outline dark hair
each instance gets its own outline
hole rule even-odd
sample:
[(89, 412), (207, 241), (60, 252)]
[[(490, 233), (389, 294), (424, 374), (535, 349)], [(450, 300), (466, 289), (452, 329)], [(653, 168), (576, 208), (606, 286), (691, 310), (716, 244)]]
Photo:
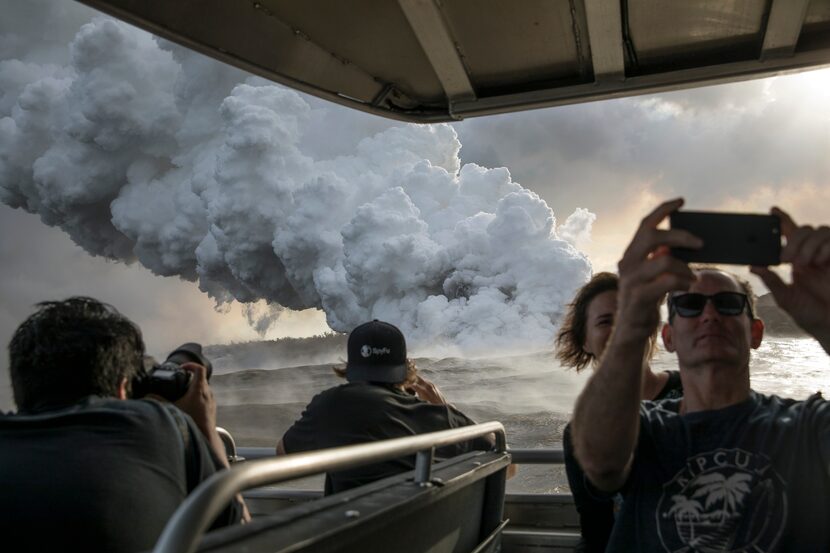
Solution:
[[(601, 272), (594, 275), (583, 287), (579, 289), (574, 299), (568, 306), (568, 310), (556, 338), (556, 356), (563, 366), (575, 368), (578, 373), (590, 363), (596, 360), (596, 356), (583, 350), (587, 335), (587, 316), (588, 306), (595, 297), (607, 291), (617, 291), (619, 286), (619, 276), (609, 272)], [(649, 358), (653, 357), (657, 349), (657, 337), (660, 327), (659, 319), (649, 338)]]
[(38, 303), (36, 312), (26, 319), (15, 332), (9, 344), (10, 373), (15, 402), (19, 410), (29, 410), (40, 406), (68, 404), (90, 395), (116, 397), (121, 382), (125, 377), (128, 383), (143, 363), (144, 345), (139, 328), (111, 306), (87, 297), (74, 297), (63, 301), (53, 301)]
[(556, 356), (563, 366), (572, 367), (580, 371), (596, 357), (583, 349), (586, 338), (587, 316), (588, 306), (595, 297), (605, 292), (618, 290), (618, 275), (608, 272), (601, 272), (596, 274), (583, 287), (579, 289), (574, 299), (568, 306), (568, 310), (556, 338)]
[[(747, 314), (751, 320), (757, 319), (756, 296), (750, 282), (736, 274), (719, 268), (717, 266), (704, 264), (693, 264), (690, 268), (696, 273), (707, 271), (712, 272), (719, 272), (729, 276), (738, 284), (747, 298)], [(668, 311), (668, 320), (670, 325), (674, 317), (674, 312), (671, 306), (670, 298), (673, 294), (671, 292), (666, 295), (665, 301)]]

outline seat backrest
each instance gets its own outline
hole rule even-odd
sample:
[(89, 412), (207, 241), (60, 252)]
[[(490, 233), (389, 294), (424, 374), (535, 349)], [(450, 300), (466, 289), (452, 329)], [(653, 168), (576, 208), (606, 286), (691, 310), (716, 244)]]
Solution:
[(398, 553), (466, 553), (496, 550), (502, 526), (506, 469), (510, 461), (509, 455), (501, 452), (471, 452), (434, 465), (432, 481), (425, 486), (414, 483), (414, 472), (401, 474), (364, 486), (310, 502), (298, 504), (265, 517), (259, 517), (248, 525), (229, 528), (206, 535), (199, 548), (200, 552), (233, 552), (243, 550), (250, 553), (303, 552), (327, 552), (356, 553), (394, 551)]

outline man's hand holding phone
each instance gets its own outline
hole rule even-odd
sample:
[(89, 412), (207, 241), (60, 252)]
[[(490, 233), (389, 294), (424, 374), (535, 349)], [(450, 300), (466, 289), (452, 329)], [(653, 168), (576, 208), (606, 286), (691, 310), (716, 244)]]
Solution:
[[(683, 229), (702, 239), (704, 245), (698, 249), (672, 248), (672, 256), (687, 262), (751, 265), (751, 272), (759, 276), (773, 295), (779, 307), (786, 311), (801, 328), (819, 340), (826, 351), (830, 354), (830, 227), (826, 226), (815, 228), (808, 225), (798, 226), (786, 212), (774, 207), (769, 215), (740, 214), (674, 211), (670, 216), (671, 229)], [(768, 267), (782, 263), (792, 264), (792, 283), (788, 284)], [(786, 241), (786, 246), (781, 244), (782, 236)]]
[(618, 315), (613, 336), (621, 341), (636, 340), (646, 342), (659, 321), (659, 305), (666, 293), (673, 290), (687, 289), (695, 278), (687, 263), (669, 254), (679, 248), (693, 250), (702, 246), (701, 240), (690, 232), (682, 229), (662, 229), (658, 227), (664, 220), (682, 206), (683, 199), (675, 199), (663, 203), (643, 219), (618, 265), (619, 274)]
[(778, 274), (763, 266), (753, 266), (750, 271), (759, 276), (773, 295), (779, 307), (786, 311), (801, 328), (816, 338), (830, 355), (830, 227), (822, 226), (815, 228), (807, 225), (798, 226), (788, 214), (779, 208), (773, 208), (772, 214), (780, 220), (782, 234), (788, 240), (781, 253), (781, 261), (792, 263), (792, 282), (788, 285)]

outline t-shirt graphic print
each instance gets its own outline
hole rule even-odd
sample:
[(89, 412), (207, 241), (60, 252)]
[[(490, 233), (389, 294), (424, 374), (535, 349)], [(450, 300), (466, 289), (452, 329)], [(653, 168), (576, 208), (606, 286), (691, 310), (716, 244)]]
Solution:
[(787, 501), (784, 482), (774, 469), (766, 456), (738, 449), (719, 449), (694, 455), (677, 475), (665, 485), (656, 510), (656, 524), (661, 542), (667, 553), (696, 551), (703, 552), (756, 553), (772, 551), (781, 537), (787, 516)]

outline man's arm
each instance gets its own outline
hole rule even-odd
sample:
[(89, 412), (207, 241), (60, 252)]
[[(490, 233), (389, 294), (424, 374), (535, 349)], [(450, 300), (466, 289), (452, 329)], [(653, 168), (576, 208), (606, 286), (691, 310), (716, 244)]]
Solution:
[(435, 405), (451, 405), (446, 399), (436, 385), (419, 374), (417, 374), (414, 381), (404, 389), (422, 400)]
[(323, 434), (332, 431), (331, 425), (318, 429), (318, 419), (324, 424), (332, 419), (326, 414), (327, 402), (320, 397), (325, 393), (316, 395), (302, 412), (300, 416), (284, 434), (276, 445), (275, 450), (276, 455), (284, 455), (321, 449), (318, 439)]
[(670, 247), (701, 247), (701, 241), (683, 230), (661, 230), (656, 228), (666, 216), (680, 207), (684, 201), (678, 199), (662, 204), (644, 219), (619, 264), (619, 278), (618, 303), (615, 326), (597, 369), (578, 398), (572, 423), (573, 438), (577, 459), (591, 482), (601, 490), (614, 491), (620, 488), (628, 477), (639, 433), (639, 411), (642, 390), (643, 362), (649, 347), (648, 340), (659, 320), (659, 303), (668, 291), (688, 289), (695, 277), (687, 264), (668, 255)]
[(183, 363), (182, 368), (193, 373), (191, 384), (184, 395), (174, 404), (191, 417), (207, 440), (212, 450), (220, 460), (225, 468), (230, 468), (224, 445), (216, 429), (216, 406), (214, 396), (206, 378), (206, 369), (201, 365), (194, 363)]
[(780, 218), (782, 234), (787, 240), (786, 246), (782, 249), (781, 261), (792, 263), (792, 284), (787, 284), (775, 273), (764, 267), (752, 267), (750, 271), (760, 277), (773, 295), (779, 307), (786, 311), (801, 328), (816, 338), (826, 352), (830, 355), (830, 227), (826, 226), (815, 228), (808, 226), (798, 226), (786, 212), (774, 207), (772, 213)]
[[(191, 417), (200, 431), (205, 437), (212, 451), (223, 467), (230, 468), (225, 447), (216, 429), (216, 405), (214, 396), (206, 377), (207, 369), (201, 365), (194, 363), (183, 363), (182, 368), (193, 373), (191, 383), (184, 396), (173, 404)], [(252, 519), (241, 494), (237, 494), (236, 499), (241, 506), (243, 522), (248, 522)]]

